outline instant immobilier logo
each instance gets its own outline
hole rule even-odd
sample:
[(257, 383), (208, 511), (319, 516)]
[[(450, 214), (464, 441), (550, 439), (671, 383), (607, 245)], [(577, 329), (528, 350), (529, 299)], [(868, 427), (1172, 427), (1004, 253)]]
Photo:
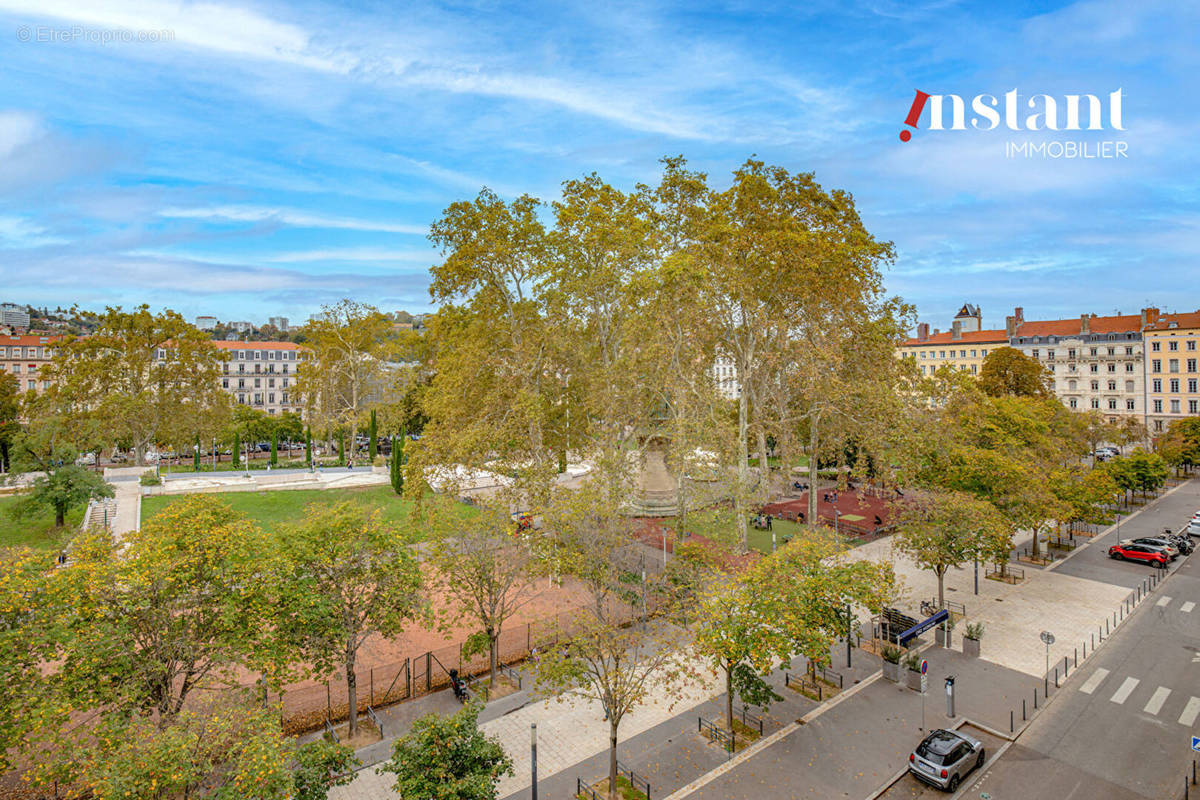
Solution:
[[(1058, 97), (1045, 94), (1023, 95), (1015, 88), (999, 96), (983, 93), (969, 99), (970, 115), (967, 100), (956, 94), (932, 94), (917, 90), (899, 137), (902, 142), (910, 141), (927, 106), (929, 110), (927, 131), (966, 131), (968, 123), (974, 130), (989, 131), (1003, 128), (1015, 132), (1047, 132), (1048, 137), (1041, 140), (1005, 141), (1005, 155), (1009, 158), (1031, 158), (1108, 159), (1128, 157), (1128, 143), (1122, 139), (1085, 140), (1068, 138), (1071, 131), (1124, 131), (1122, 113), (1123, 89), (1117, 88), (1104, 98), (1093, 94), (1069, 94)], [(1068, 132), (1065, 139), (1053, 137), (1053, 132)]]

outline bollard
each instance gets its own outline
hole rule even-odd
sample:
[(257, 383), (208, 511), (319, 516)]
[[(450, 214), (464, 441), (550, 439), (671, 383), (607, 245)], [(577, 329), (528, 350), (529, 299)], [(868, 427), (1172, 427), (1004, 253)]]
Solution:
[(1106, 617), (1106, 621), (1105, 630), (1106, 634), (1109, 634), (1110, 632), (1108, 619)]
[(1014, 733), (1014, 714), (1013, 710), (1010, 710), (1010, 733)]
[[(1078, 654), (1078, 648), (1074, 648), (1074, 656), (1075, 666), (1078, 667), (1078, 661), (1079, 663)], [(1086, 652), (1085, 654), (1085, 659), (1086, 657)]]
[(1036, 711), (1038, 708), (1038, 695), (1036, 691), (1036, 687), (1035, 686), (1034, 693), (1034, 707)]
[(1087, 643), (1086, 640), (1083, 644), (1083, 656), (1086, 661), (1087, 653)]
[(1022, 715), (1023, 721), (1027, 721), (1027, 712), (1026, 701), (1023, 697), (1022, 702)]

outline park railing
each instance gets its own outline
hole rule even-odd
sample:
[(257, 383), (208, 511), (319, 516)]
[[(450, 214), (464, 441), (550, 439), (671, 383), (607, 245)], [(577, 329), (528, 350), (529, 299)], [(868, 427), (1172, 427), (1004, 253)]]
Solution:
[(733, 753), (735, 749), (734, 732), (725, 730), (714, 723), (702, 717), (698, 717), (698, 732), (726, 749), (728, 753)]
[(752, 714), (744, 705), (738, 716), (744, 726), (750, 729), (756, 729), (761, 737), (764, 731), (763, 717)]
[[(450, 686), (449, 669), (454, 667), (465, 681), (490, 671), (488, 652), (468, 656), (464, 654), (465, 639), (395, 660), (356, 670), (359, 712), (364, 712), (368, 706), (378, 709), (396, 703), (424, 696)], [(521, 681), (520, 675), (509, 666), (521, 662), (583, 631), (582, 615), (593, 613), (590, 603), (566, 607), (553, 615), (503, 630), (497, 641), (497, 660), (504, 667), (506, 676)], [(346, 683), (343, 677), (332, 677), (327, 680), (288, 685), (282, 693), (273, 693), (270, 699), (282, 702), (282, 728), (290, 735), (321, 728), (325, 718), (337, 721), (348, 718), (349, 706)], [(622, 624), (628, 624), (642, 618), (641, 606), (615, 602), (610, 610), (611, 618)]]
[(386, 738), (383, 723), (373, 707), (368, 705), (366, 709), (368, 717), (373, 723), (378, 731), (381, 739)]
[(618, 774), (628, 779), (633, 789), (644, 794), (647, 800), (651, 799), (651, 786), (648, 780), (631, 769), (618, 760), (617, 765)]

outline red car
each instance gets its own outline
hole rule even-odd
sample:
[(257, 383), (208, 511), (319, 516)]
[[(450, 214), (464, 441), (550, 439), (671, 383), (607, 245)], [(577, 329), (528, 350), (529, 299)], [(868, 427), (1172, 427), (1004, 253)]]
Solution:
[(1162, 549), (1149, 545), (1130, 543), (1123, 543), (1109, 547), (1108, 554), (1113, 559), (1139, 561), (1161, 568), (1166, 568), (1170, 557)]

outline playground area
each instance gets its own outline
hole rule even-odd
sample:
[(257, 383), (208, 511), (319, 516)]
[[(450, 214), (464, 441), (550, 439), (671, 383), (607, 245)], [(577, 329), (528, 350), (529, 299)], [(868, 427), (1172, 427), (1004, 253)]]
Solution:
[(894, 503), (900, 496), (893, 490), (882, 490), (869, 487), (862, 487), (849, 490), (837, 491), (831, 488), (817, 489), (817, 521), (806, 520), (809, 508), (809, 489), (804, 489), (795, 496), (765, 505), (761, 510), (761, 515), (770, 515), (773, 521), (777, 519), (800, 524), (814, 522), (837, 528), (839, 533), (869, 540), (890, 532), (894, 526), (898, 513)]

